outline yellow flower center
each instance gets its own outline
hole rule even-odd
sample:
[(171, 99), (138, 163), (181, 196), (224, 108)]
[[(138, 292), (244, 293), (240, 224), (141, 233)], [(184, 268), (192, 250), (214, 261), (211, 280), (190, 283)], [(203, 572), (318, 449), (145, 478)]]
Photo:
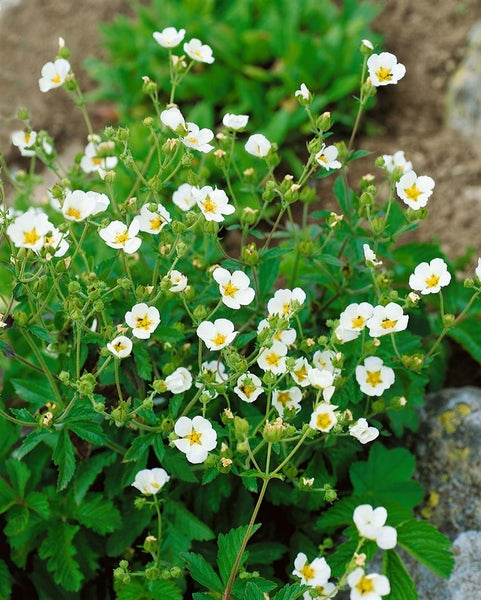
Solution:
[(92, 161), (94, 165), (98, 165), (102, 164), (103, 160), (103, 158), (102, 157), (94, 156), (96, 157), (92, 157)]
[(289, 313), (291, 309), (291, 306), (289, 302), (285, 302), (282, 308), (282, 312), (284, 316), (285, 315)]
[(192, 144), (197, 145), (199, 144), (199, 142), (198, 138), (191, 136), (190, 136), (186, 138), (188, 142)]
[(152, 482), (151, 485), (153, 488), (157, 489), (161, 486), (156, 482)]
[(52, 82), (56, 84), (61, 83), (62, 79), (60, 75), (58, 74), (57, 74), (52, 78)]
[(252, 384), (244, 384), (246, 385), (241, 385), (239, 389), (243, 392), (243, 393), (248, 399), (256, 390), (256, 386)]
[(324, 154), (320, 154), (317, 158), (318, 162), (325, 163), (327, 163), (328, 162), (326, 156)]
[(117, 342), (113, 347), (118, 352), (120, 352), (126, 349), (127, 345), (121, 342)]
[(352, 327), (355, 329), (361, 329), (364, 325), (366, 320), (362, 315), (358, 315), (352, 319)]
[(123, 231), (125, 232), (119, 233), (117, 234), (114, 239), (114, 243), (125, 245), (129, 240), (130, 239), (127, 231)]
[(328, 413), (321, 413), (317, 415), (316, 424), (318, 429), (322, 430), (329, 429), (332, 423), (332, 419), (330, 414)]
[(417, 184), (413, 184), (413, 185), (409, 187), (404, 189), (404, 191), (408, 199), (415, 202), (417, 201), (422, 192), (421, 191), (416, 185)]
[(37, 243), (41, 236), (39, 235), (34, 227), (32, 230), (24, 232), (24, 244), (33, 245)]
[(279, 364), (281, 356), (278, 354), (272, 351), (272, 352), (266, 354), (265, 357), (266, 362), (270, 367), (275, 366), (277, 367)]
[(389, 329), (394, 328), (397, 322), (397, 321), (386, 318), (381, 322), (381, 327), (384, 329)]
[(382, 383), (381, 372), (379, 371), (367, 371), (366, 374), (366, 383), (374, 387), (377, 385)]
[(226, 342), (227, 336), (219, 332), (212, 338), (212, 343), (216, 346), (220, 346), (224, 344)]
[(303, 365), (298, 370), (294, 371), (294, 373), (298, 380), (302, 382), (303, 381), (307, 378), (307, 370), (305, 366)]
[(290, 399), (290, 395), (289, 392), (285, 392), (287, 391), (283, 392), (280, 392), (277, 397), (277, 401), (283, 405), (287, 404), (288, 403)]
[(136, 328), (139, 329), (149, 330), (152, 326), (153, 322), (149, 317), (148, 313), (147, 313), (143, 316), (137, 316), (135, 320)]
[(226, 296), (233, 298), (239, 290), (239, 288), (234, 285), (230, 281), (222, 288), (223, 290), (223, 295)]
[(81, 217), (81, 212), (77, 208), (71, 207), (66, 211), (66, 216), (72, 217), (72, 218), (76, 219), (80, 219)]
[(367, 577), (363, 576), (356, 585), (356, 588), (362, 595), (374, 592), (374, 585), (373, 580)]
[(436, 287), (438, 284), (440, 279), (439, 275), (433, 274), (430, 275), (430, 276), (425, 279), (426, 286), (429, 288)]
[(306, 562), (306, 563), (300, 570), (300, 572), (303, 576), (306, 581), (308, 581), (314, 577), (315, 575), (315, 570), (310, 564)]
[(186, 436), (189, 441), (191, 446), (195, 444), (201, 444), (202, 433), (200, 433), (192, 429), (191, 433)]
[(157, 215), (158, 216), (156, 216), (150, 220), (150, 226), (153, 231), (159, 231), (163, 223), (163, 221), (161, 217)]
[(215, 203), (211, 198), (208, 194), (203, 203), (204, 212), (215, 213), (217, 207)]
[(377, 79), (381, 82), (391, 81), (392, 77), (392, 73), (391, 70), (386, 67), (381, 66), (376, 73)]
[(24, 136), (26, 145), (29, 145), (31, 137), (31, 133), (29, 132), (25, 132)]

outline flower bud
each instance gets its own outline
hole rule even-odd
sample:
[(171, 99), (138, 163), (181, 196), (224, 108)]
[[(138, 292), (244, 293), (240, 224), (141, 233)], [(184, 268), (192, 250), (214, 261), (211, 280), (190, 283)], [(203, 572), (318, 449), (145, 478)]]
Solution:
[(206, 317), (208, 313), (207, 308), (203, 305), (199, 305), (194, 309), (193, 314), (193, 316), (195, 320), (200, 322), (201, 321)]
[(250, 428), (249, 422), (244, 418), (238, 416), (234, 416), (234, 431), (235, 439), (241, 441), (245, 440), (248, 435)]
[(271, 443), (275, 443), (279, 442), (282, 438), (284, 433), (285, 427), (284, 423), (280, 417), (277, 417), (272, 423), (268, 422), (265, 424), (263, 432), (263, 437), (267, 442)]
[(156, 552), (157, 550), (158, 545), (156, 537), (152, 535), (149, 535), (145, 538), (144, 542), (143, 547), (146, 552), (151, 553)]
[(259, 256), (256, 244), (255, 243), (251, 243), (246, 246), (242, 247), (241, 254), (242, 260), (246, 263), (251, 266), (256, 266), (259, 262)]
[(26, 121), (30, 119), (30, 114), (27, 108), (23, 107), (22, 107), (17, 110), (17, 119), (24, 121)]
[(326, 111), (319, 116), (316, 121), (316, 125), (318, 129), (322, 132), (328, 131), (331, 127), (332, 122), (331, 119), (331, 113), (327, 111)]
[(154, 567), (147, 567), (145, 570), (145, 578), (149, 581), (151, 581), (159, 579), (160, 575), (160, 571), (157, 567), (153, 566)]

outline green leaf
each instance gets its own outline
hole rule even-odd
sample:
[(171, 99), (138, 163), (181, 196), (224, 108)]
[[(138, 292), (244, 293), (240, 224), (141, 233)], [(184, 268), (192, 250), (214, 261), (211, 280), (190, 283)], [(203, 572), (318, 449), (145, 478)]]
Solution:
[(15, 536), (21, 534), (26, 528), (28, 524), (30, 515), (28, 508), (24, 505), (16, 504), (8, 511), (6, 519), (7, 520), (7, 524), (4, 529), (4, 533), (8, 536)]
[(53, 394), (51, 388), (34, 379), (30, 380), (12, 379), (11, 382), (18, 396), (30, 404), (32, 408), (37, 409), (45, 405), (48, 400), (52, 399)]
[(5, 562), (0, 559), (0, 600), (10, 600), (12, 591), (12, 582), (10, 574), (7, 566)]
[(153, 598), (165, 600), (183, 600), (183, 596), (181, 590), (177, 587), (173, 581), (167, 580), (157, 580), (149, 583), (149, 590), (152, 594)]
[(146, 594), (145, 585), (143, 582), (133, 580), (126, 584), (121, 582), (115, 581), (114, 586), (115, 592), (115, 596), (116, 600), (151, 600), (150, 594)]
[(125, 454), (123, 458), (124, 462), (134, 461), (138, 461), (144, 457), (148, 453), (149, 449), (153, 442), (155, 438), (155, 433), (146, 433), (148, 434), (139, 435), (133, 439), (132, 443), (130, 447)]
[(34, 431), (27, 435), (22, 444), (15, 452), (15, 456), (20, 460), (25, 456), (39, 444), (47, 438), (54, 438), (55, 434), (50, 431), (45, 429)]
[(399, 555), (393, 550), (386, 550), (383, 555), (383, 573), (388, 577), (391, 588), (391, 592), (389, 596), (389, 600), (418, 600), (418, 595), (416, 591), (415, 585)]
[(110, 500), (105, 500), (102, 494), (98, 493), (89, 493), (80, 504), (76, 506), (71, 517), (86, 527), (102, 535), (112, 532), (121, 527), (122, 523), (120, 513)]
[(182, 553), (181, 556), (185, 562), (192, 578), (199, 583), (210, 590), (222, 593), (224, 587), (219, 577), (210, 564), (200, 555), (188, 552), (190, 553)]
[(4, 512), (9, 509), (12, 505), (16, 503), (17, 495), (14, 490), (13, 487), (6, 482), (3, 477), (0, 477), (0, 514)]
[(40, 558), (47, 561), (47, 569), (53, 573), (54, 581), (59, 585), (69, 591), (76, 591), (80, 590), (83, 577), (78, 564), (74, 557), (77, 552), (73, 544), (73, 538), (80, 528), (58, 519), (58, 521), (52, 523), (48, 529), (47, 534), (40, 546), (38, 551)]
[[(230, 575), (248, 530), (248, 526), (242, 526), (231, 530), (226, 534), (220, 534), (218, 537), (218, 544), (217, 563), (222, 581), (227, 584)], [(244, 551), (237, 567), (240, 568), (246, 559), (248, 554)], [(261, 524), (256, 524), (252, 529), (250, 533), (249, 538), (258, 530)]]
[(139, 376), (146, 381), (150, 381), (152, 373), (152, 369), (151, 358), (150, 354), (144, 346), (140, 344), (135, 344), (133, 348), (133, 353)]
[(298, 600), (303, 596), (304, 592), (308, 590), (308, 586), (302, 585), (298, 583), (287, 585), (282, 588), (278, 591), (274, 597), (274, 600)]
[(92, 420), (91, 421), (79, 420), (81, 421), (67, 422), (67, 427), (78, 436), (88, 442), (94, 445), (101, 445), (105, 443), (106, 438), (99, 423)]
[(215, 538), (214, 532), (204, 523), (192, 513), (182, 504), (171, 500), (167, 500), (164, 505), (164, 514), (169, 516), (169, 522), (172, 522), (175, 529), (185, 533), (191, 540), (202, 541), (207, 541)]
[(466, 319), (465, 321), (461, 321), (457, 326), (448, 331), (448, 336), (455, 340), (457, 342), (479, 363), (481, 363), (481, 322), (474, 319)]
[(451, 543), (449, 539), (428, 522), (415, 519), (411, 519), (397, 527), (398, 537), (398, 544), (416, 559), (440, 577), (448, 578), (454, 565), (454, 556), (450, 549)]
[(57, 341), (55, 337), (46, 329), (37, 325), (30, 325), (24, 328), (39, 339), (40, 339), (49, 343), (53, 343)]
[(80, 504), (87, 491), (101, 472), (103, 468), (112, 464), (116, 459), (115, 453), (107, 452), (102, 452), (104, 453), (91, 455), (87, 462), (79, 465), (76, 472), (74, 482), (74, 499), (76, 504)]
[(75, 463), (74, 448), (66, 430), (64, 429), (60, 431), (60, 433), (52, 457), (53, 461), (58, 468), (57, 492), (63, 490), (69, 483), (75, 471)]
[(33, 491), (28, 494), (25, 499), (25, 503), (31, 510), (35, 512), (43, 519), (47, 520), (50, 515), (50, 508), (49, 504), (48, 499), (45, 495), (40, 492)]
[(27, 465), (19, 460), (11, 458), (4, 463), (12, 486), (18, 497), (23, 498), (25, 493), (25, 488), (31, 473)]
[(265, 598), (263, 591), (253, 582), (248, 582), (245, 588), (243, 599), (246, 600), (264, 600)]

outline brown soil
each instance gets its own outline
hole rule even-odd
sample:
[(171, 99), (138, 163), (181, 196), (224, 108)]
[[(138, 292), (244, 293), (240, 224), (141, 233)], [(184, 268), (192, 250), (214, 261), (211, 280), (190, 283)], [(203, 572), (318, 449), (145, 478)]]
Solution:
[[(471, 244), (480, 253), (479, 234), (481, 227), (481, 173), (479, 161), (481, 150), (477, 150), (445, 125), (444, 98), (448, 82), (463, 55), (467, 34), (476, 20), (481, 19), (481, 3), (477, 0), (454, 1), (444, 0), (385, 0), (375, 26), (385, 36), (385, 49), (394, 53), (407, 68), (407, 74), (397, 86), (389, 86), (379, 90), (377, 108), (368, 119), (378, 133), (360, 138), (357, 145), (378, 155), (402, 149), (413, 163), (417, 173), (429, 175), (436, 181), (435, 193), (429, 204), (430, 214), (416, 235), (425, 240), (437, 235), (450, 258), (458, 257)], [(15, 156), (9, 145), (9, 133), (22, 125), (14, 117), (18, 107), (27, 106), (31, 112), (33, 128), (48, 130), (64, 149), (72, 141), (82, 147), (85, 142), (85, 127), (65, 94), (41, 94), (37, 83), (41, 66), (56, 54), (58, 36), (64, 37), (72, 52), (72, 66), (81, 79), (83, 89), (93, 86), (81, 66), (85, 56), (101, 54), (98, 22), (113, 18), (119, 12), (128, 12), (128, 2), (121, 0), (102, 2), (95, 0), (21, 0), (20, 4), (7, 8), (14, 0), (3, 0), (0, 16), (0, 60), (3, 67), (3, 82), (0, 100), (0, 146), (10, 160)], [(360, 166), (365, 172), (373, 170), (371, 157)]]

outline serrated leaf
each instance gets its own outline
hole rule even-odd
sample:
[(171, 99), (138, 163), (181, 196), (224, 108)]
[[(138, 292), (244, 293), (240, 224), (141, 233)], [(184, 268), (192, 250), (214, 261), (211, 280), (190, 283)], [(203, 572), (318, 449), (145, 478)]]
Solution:
[(131, 445), (125, 454), (123, 458), (124, 462), (134, 461), (138, 461), (148, 453), (149, 449), (155, 438), (155, 433), (148, 433), (147, 434), (139, 435), (134, 438)]
[(53, 393), (50, 387), (44, 385), (40, 382), (34, 379), (30, 380), (16, 379), (12, 379), (11, 382), (17, 395), (31, 405), (33, 409), (37, 409), (45, 405), (46, 402), (52, 399)]
[(146, 596), (144, 583), (139, 581), (133, 580), (128, 583), (115, 582), (114, 586), (115, 592), (115, 596), (116, 600), (145, 600), (150, 599), (150, 595)]
[(169, 522), (172, 522), (175, 529), (185, 533), (191, 540), (202, 541), (207, 541), (215, 538), (214, 532), (204, 523), (192, 513), (181, 503), (169, 500), (164, 503), (164, 514), (169, 516)]
[(24, 328), (39, 339), (40, 339), (49, 343), (53, 343), (56, 342), (56, 338), (46, 329), (37, 325), (30, 325)]
[(10, 574), (7, 565), (4, 561), (0, 559), (0, 600), (10, 600), (12, 591), (12, 582)]
[(77, 504), (80, 504), (87, 491), (104, 467), (111, 465), (116, 459), (115, 455), (110, 452), (106, 452), (99, 454), (95, 454), (89, 457), (89, 460), (79, 466), (76, 472), (74, 483), (74, 499)]
[(22, 444), (19, 448), (15, 450), (15, 457), (21, 460), (25, 456), (32, 450), (40, 443), (49, 437), (54, 437), (54, 434), (50, 431), (43, 429), (36, 431), (32, 431), (24, 440)]
[(454, 556), (450, 549), (451, 543), (449, 539), (428, 522), (415, 519), (411, 519), (397, 527), (398, 537), (398, 544), (416, 559), (440, 577), (448, 578), (454, 566)]
[(157, 580), (149, 583), (149, 590), (152, 594), (153, 598), (165, 600), (183, 600), (183, 596), (181, 590), (177, 587), (173, 581), (167, 580)]
[(74, 448), (66, 430), (64, 429), (60, 431), (56, 445), (53, 453), (52, 458), (58, 469), (57, 491), (63, 490), (68, 484), (73, 476), (75, 469), (75, 461)]
[(133, 353), (139, 376), (143, 379), (147, 381), (151, 380), (152, 370), (151, 357), (148, 351), (143, 345), (139, 344), (135, 344), (133, 348)]
[(185, 561), (191, 577), (196, 581), (208, 589), (217, 592), (222, 593), (224, 587), (219, 577), (210, 564), (200, 555), (188, 552), (190, 553), (182, 553), (181, 558)]
[(46, 496), (40, 492), (33, 491), (28, 494), (25, 499), (25, 503), (31, 510), (35, 512), (41, 517), (46, 520), (50, 517), (50, 508), (48, 500)]
[(30, 515), (28, 509), (25, 505), (20, 504), (16, 504), (7, 512), (7, 516), (6, 518), (7, 524), (4, 529), (4, 533), (8, 536), (16, 536), (22, 533), (26, 528), (28, 524)]
[(60, 520), (51, 524), (47, 531), (47, 534), (40, 546), (38, 551), (40, 558), (47, 561), (47, 568), (53, 575), (55, 583), (70, 591), (79, 591), (83, 578), (78, 562), (74, 558), (77, 552), (73, 542), (75, 535), (79, 529), (79, 526), (75, 526)]
[(305, 592), (309, 589), (308, 586), (302, 585), (298, 583), (287, 585), (282, 588), (278, 591), (274, 597), (274, 600), (297, 600), (301, 598)]
[(106, 439), (101, 427), (97, 422), (91, 420), (91, 421), (80, 420), (75, 422), (68, 422), (66, 425), (70, 431), (74, 432), (77, 436), (94, 445), (102, 445)]
[(244, 600), (265, 600), (265, 597), (262, 591), (256, 584), (252, 582), (248, 582), (245, 588), (244, 593), (244, 597), (243, 595)]
[[(227, 584), (230, 575), (242, 546), (245, 537), (248, 530), (248, 526), (242, 526), (231, 530), (226, 534), (220, 534), (218, 537), (218, 544), (217, 563), (222, 581)], [(246, 559), (248, 554), (244, 551), (241, 558), (236, 567), (240, 568)], [(249, 538), (258, 530), (261, 524), (255, 524), (250, 533)]]
[(397, 553), (393, 550), (386, 550), (383, 555), (383, 572), (388, 578), (390, 583), (391, 591), (389, 596), (389, 600), (418, 600), (418, 595), (415, 588), (415, 585), (408, 572), (404, 564)]
[(27, 465), (19, 460), (11, 458), (5, 461), (6, 470), (13, 488), (18, 497), (23, 498), (25, 493), (25, 488), (31, 473)]
[(99, 493), (89, 493), (80, 504), (76, 506), (71, 517), (86, 527), (102, 535), (113, 532), (120, 527), (122, 523), (120, 513), (110, 500), (105, 500), (103, 496)]

